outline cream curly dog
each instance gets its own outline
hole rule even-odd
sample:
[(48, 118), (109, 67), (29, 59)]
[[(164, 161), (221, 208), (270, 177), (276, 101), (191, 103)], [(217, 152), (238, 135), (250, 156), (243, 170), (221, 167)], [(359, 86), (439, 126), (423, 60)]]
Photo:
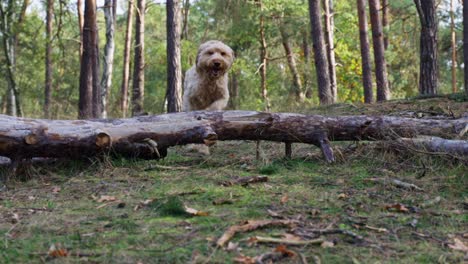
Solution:
[(204, 43), (199, 47), (196, 59), (196, 64), (186, 72), (184, 86), (183, 107), (183, 111), (206, 110), (221, 110), (226, 107), (229, 99), (228, 82), (228, 72), (234, 60), (234, 53), (232, 49), (221, 41), (211, 40)]

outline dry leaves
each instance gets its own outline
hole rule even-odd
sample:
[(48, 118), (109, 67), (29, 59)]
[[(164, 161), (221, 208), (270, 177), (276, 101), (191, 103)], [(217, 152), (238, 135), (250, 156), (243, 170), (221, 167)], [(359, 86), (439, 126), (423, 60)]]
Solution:
[(396, 204), (389, 205), (385, 205), (385, 210), (391, 211), (404, 213), (408, 213), (409, 211), (409, 209), (407, 207), (400, 203), (396, 203)]
[(62, 247), (61, 245), (57, 244), (52, 244), (49, 249), (48, 252), (48, 256), (56, 258), (57, 257), (65, 257), (69, 255), (69, 253), (67, 249)]
[(189, 215), (194, 216), (209, 216), (209, 212), (201, 211), (185, 206), (185, 210)]
[(464, 242), (457, 238), (452, 239), (454, 240), (453, 244), (448, 244), (448, 247), (455, 250), (462, 251), (466, 253), (468, 253), (468, 247)]

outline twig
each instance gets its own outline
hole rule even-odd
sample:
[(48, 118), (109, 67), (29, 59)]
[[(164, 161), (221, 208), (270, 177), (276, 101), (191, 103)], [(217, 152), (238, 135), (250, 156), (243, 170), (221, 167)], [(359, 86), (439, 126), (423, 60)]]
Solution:
[(366, 181), (377, 182), (381, 182), (386, 183), (388, 182), (398, 187), (407, 189), (420, 191), (424, 191), (424, 189), (414, 184), (409, 183), (401, 181), (397, 179), (381, 178), (368, 178), (370, 179), (366, 179)]
[(253, 241), (263, 243), (275, 243), (292, 245), (296, 246), (300, 246), (314, 244), (320, 244), (326, 241), (322, 238), (315, 239), (309, 240), (292, 240), (269, 237), (255, 236), (254, 235), (253, 240)]
[(192, 168), (184, 166), (176, 166), (178, 167), (168, 166), (160, 165), (154, 164), (156, 165), (152, 165), (147, 168), (143, 169), (146, 171), (155, 170), (155, 169), (170, 170), (188, 170), (192, 169)]
[(225, 181), (220, 184), (225, 187), (235, 185), (237, 184), (242, 186), (246, 186), (249, 184), (253, 183), (266, 182), (268, 181), (268, 177), (266, 176), (253, 176), (249, 177), (240, 177), (234, 180), (229, 181)]

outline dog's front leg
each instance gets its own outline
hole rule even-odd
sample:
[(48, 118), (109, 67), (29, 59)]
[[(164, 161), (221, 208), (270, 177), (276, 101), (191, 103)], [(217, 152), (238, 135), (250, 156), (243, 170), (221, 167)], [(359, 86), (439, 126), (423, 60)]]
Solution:
[(224, 97), (215, 101), (206, 108), (205, 110), (211, 111), (220, 110), (224, 109), (227, 105), (228, 103), (229, 97)]

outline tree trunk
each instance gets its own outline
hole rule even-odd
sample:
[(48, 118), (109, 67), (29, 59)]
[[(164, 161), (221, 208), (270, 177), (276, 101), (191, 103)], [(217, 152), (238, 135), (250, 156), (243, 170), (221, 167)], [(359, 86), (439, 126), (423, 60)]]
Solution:
[(310, 57), (310, 48), (308, 38), (308, 34), (306, 30), (305, 30), (301, 33), (303, 34), (302, 41), (302, 48), (304, 56), (304, 70), (303, 75), (304, 83), (305, 97), (308, 98), (312, 98), (311, 77), (311, 73), (310, 62), (311, 64)]
[(286, 55), (289, 68), (292, 75), (293, 85), (291, 91), (290, 89), (290, 94), (293, 94), (295, 96), (296, 102), (303, 102), (304, 100), (304, 95), (301, 81), (297, 67), (295, 57), (292, 50), (290, 42), (289, 37), (283, 24), (279, 26), (282, 39), (282, 42)]
[(144, 53), (144, 24), (145, 6), (146, 8), (145, 0), (137, 0), (137, 6), (135, 30), (134, 64), (133, 84), (132, 103), (132, 115), (134, 116), (141, 115), (143, 112), (144, 86), (144, 70), (145, 66)]
[(334, 31), (333, 4), (333, 0), (323, 0), (324, 7), (325, 13), (324, 17), (325, 29), (325, 35), (326, 51), (328, 63), (330, 78), (330, 87), (333, 100), (334, 104), (337, 100), (337, 87), (336, 68), (336, 64), (334, 48)]
[(95, 117), (96, 111), (95, 105), (97, 97), (96, 95), (97, 89), (94, 87), (98, 81), (95, 78), (98, 71), (96, 68), (97, 64), (97, 37), (96, 14), (96, 4), (95, 0), (85, 0), (85, 17), (83, 29), (83, 50), (81, 62), (79, 102), (79, 119), (87, 119)]
[(445, 138), (455, 138), (466, 129), (468, 119), (449, 120), (417, 119), (386, 116), (352, 116), (330, 117), (289, 113), (266, 113), (250, 111), (197, 111), (194, 112), (173, 113), (155, 116), (144, 116), (128, 119), (104, 120), (46, 120), (18, 118), (0, 115), (0, 130), (4, 131), (0, 141), (0, 156), (5, 156), (14, 160), (37, 157), (84, 158), (106, 153), (130, 157), (149, 158), (160, 158), (166, 155), (168, 147), (193, 143), (213, 144), (218, 140), (266, 140), (279, 142), (312, 144), (320, 147), (326, 159), (330, 162), (334, 160), (333, 152), (328, 141), (386, 140), (415, 137), (419, 135), (439, 136)]
[(455, 11), (454, 0), (450, 0), (450, 18), (451, 24), (450, 22), (451, 38), (452, 59), (451, 71), (452, 69), (452, 93), (456, 93), (458, 89), (457, 88), (457, 48), (456, 38), (455, 23)]
[(52, 48), (52, 33), (53, 13), (54, 7), (53, 9), (54, 1), (52, 0), (47, 0), (46, 17), (46, 38), (45, 61), (45, 87), (44, 94), (45, 92), (44, 105), (44, 117), (49, 120), (50, 116), (50, 104), (51, 100), (52, 80), (52, 62), (51, 58)]
[(464, 84), (465, 94), (468, 95), (468, 67), (465, 66), (468, 65), (468, 0), (463, 0), (463, 50), (464, 54), (463, 55), (465, 68), (464, 66)]
[(372, 72), (370, 53), (370, 50), (368, 38), (368, 33), (367, 18), (365, 10), (366, 8), (366, 4), (365, 0), (357, 0), (357, 5), (359, 25), (360, 45), (362, 64), (362, 79), (364, 91), (364, 103), (373, 103)]
[(315, 66), (317, 75), (318, 87), (318, 92), (320, 104), (325, 105), (333, 103), (333, 96), (331, 92), (331, 88), (329, 71), (328, 62), (326, 57), (325, 44), (323, 32), (321, 23), (320, 6), (320, 0), (309, 0), (309, 11), (311, 27), (311, 32), (315, 62)]
[(438, 55), (437, 48), (437, 44), (438, 26), (436, 10), (436, 0), (426, 0), (422, 1), (418, 0), (414, 0), (419, 16), (421, 24), (420, 47), (420, 68), (419, 91), (421, 95), (433, 95), (438, 93), (438, 70), (437, 59)]
[(382, 22), (379, 15), (380, 7), (379, 0), (369, 0), (369, 5), (371, 22), (373, 42), (376, 77), (377, 91), (377, 101), (385, 101), (390, 99), (390, 92), (388, 84), (386, 62), (384, 52), (384, 47), (382, 27)]
[(80, 35), (80, 64), (81, 62), (81, 58), (83, 51), (83, 36), (84, 18), (82, 6), (82, 0), (77, 0), (77, 7), (78, 19), (78, 23)]
[(183, 10), (182, 8), (183, 18), (182, 22), (183, 26), (182, 25), (181, 39), (189, 40), (188, 39), (188, 18), (190, 10), (190, 0), (183, 0)]
[(229, 109), (233, 110), (238, 108), (239, 87), (238, 81), (239, 71), (233, 70), (231, 70), (230, 73), (229, 84), (228, 89), (229, 87), (229, 93), (230, 95), (228, 103), (228, 109)]
[(167, 7), (166, 5), (167, 17), (166, 25), (167, 33), (167, 89), (166, 93), (167, 103), (167, 112), (177, 112), (181, 111), (182, 101), (182, 78), (181, 55), (181, 46), (180, 29), (181, 31), (180, 19), (179, 0), (167, 0)]
[(107, 113), (108, 99), (111, 87), (112, 81), (113, 68), (115, 48), (114, 34), (115, 30), (115, 24), (116, 14), (114, 13), (115, 7), (117, 4), (117, 0), (105, 0), (104, 9), (105, 20), (106, 26), (106, 42), (104, 50), (103, 72), (101, 80), (101, 106), (102, 118), (107, 118)]
[(265, 111), (270, 111), (271, 106), (268, 95), (267, 86), (267, 68), (268, 60), (267, 45), (265, 33), (265, 27), (263, 11), (263, 5), (262, 0), (258, 1), (260, 12), (259, 25), (260, 29), (259, 30), (260, 36), (259, 42), (260, 40), (260, 60), (261, 64), (259, 69), (260, 73), (261, 81), (261, 95), (263, 99), (265, 106)]
[(382, 21), (383, 33), (384, 49), (387, 50), (389, 44), (388, 35), (388, 28), (389, 24), (388, 17), (389, 11), (388, 0), (382, 0)]
[(132, 0), (129, 0), (128, 3), (127, 20), (126, 25), (125, 44), (124, 49), (123, 74), (121, 88), (120, 104), (120, 108), (122, 112), (122, 116), (125, 117), (127, 116), (128, 106), (128, 92), (130, 73), (130, 64), (131, 42), (132, 28), (133, 15), (134, 9)]

